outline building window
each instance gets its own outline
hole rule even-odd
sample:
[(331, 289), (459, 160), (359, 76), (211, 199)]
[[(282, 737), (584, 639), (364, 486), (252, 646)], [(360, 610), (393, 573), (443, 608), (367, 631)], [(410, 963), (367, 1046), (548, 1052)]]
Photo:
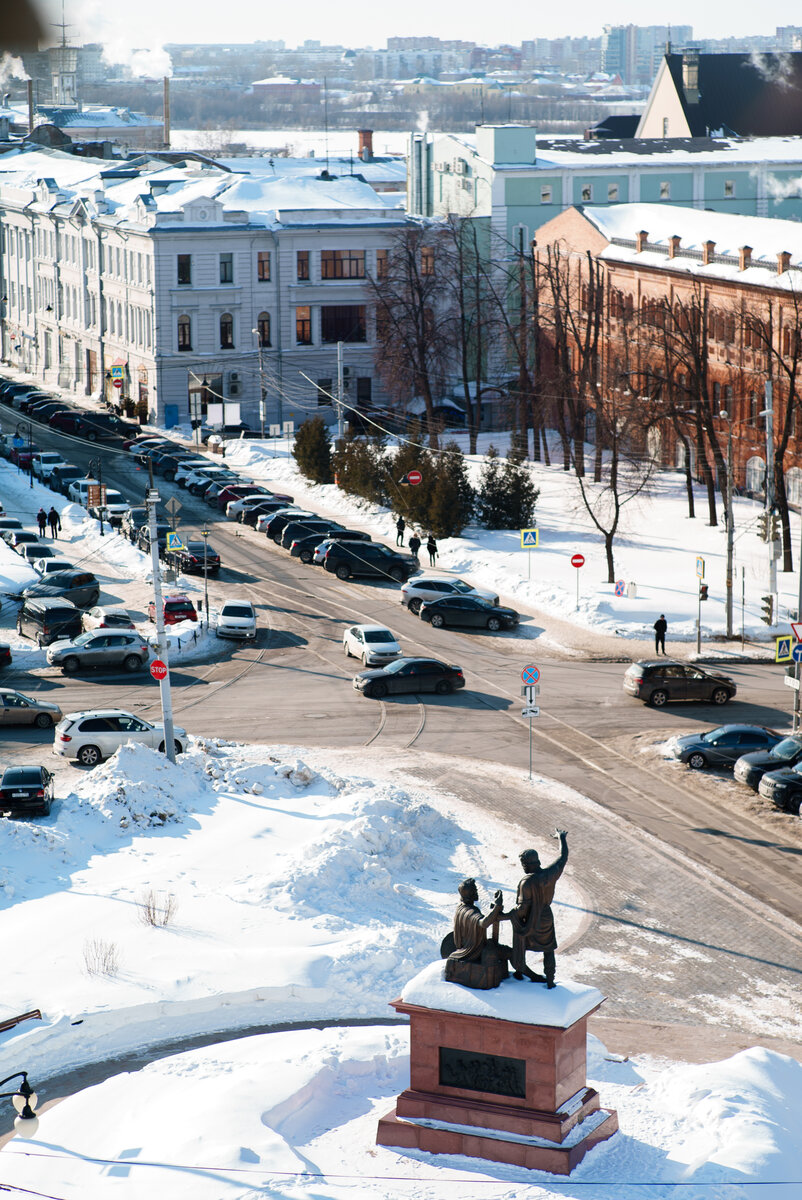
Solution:
[(421, 274), (424, 276), (432, 276), (435, 272), (435, 255), (433, 247), (424, 246), (421, 250)]
[(270, 252), (266, 251), (259, 251), (257, 254), (257, 279), (261, 282), (266, 282), (270, 281), (271, 275), (271, 265)]
[(762, 492), (764, 487), (766, 470), (764, 460), (756, 455), (748, 459), (746, 464), (745, 483), (747, 492), (754, 494)]
[(358, 408), (363, 411), (371, 410), (372, 406), (372, 381), (371, 377), (357, 377), (356, 402)]
[(257, 326), (258, 341), (261, 347), (268, 347), (271, 345), (270, 314), (266, 312), (263, 312), (258, 315)]
[(191, 285), (192, 280), (191, 263), (191, 255), (187, 254), (179, 254), (177, 257), (177, 281), (178, 285)]
[(581, 185), (581, 200), (584, 202), (592, 202), (593, 198), (593, 187), (591, 183), (586, 183)]
[(669, 200), (671, 193), (671, 186), (669, 181), (661, 181), (659, 185), (659, 196), (660, 200)]
[(388, 258), (388, 253), (386, 249), (380, 249), (376, 251), (376, 272), (377, 278), (381, 279), (386, 278), (387, 274)]
[(309, 250), (297, 251), (296, 262), (296, 274), (298, 280), (309, 280)]
[(365, 255), (363, 250), (322, 250), (321, 255), (321, 279), (340, 279), (365, 278)]
[(321, 341), (328, 344), (340, 342), (366, 342), (366, 329), (365, 306), (359, 305), (343, 305), (341, 306), (321, 306)]
[(619, 185), (614, 183), (608, 185), (607, 194), (608, 202), (617, 202), (619, 198)]
[(318, 407), (326, 407), (331, 405), (332, 385), (333, 382), (331, 378), (325, 378), (317, 380), (317, 403)]
[(178, 351), (192, 351), (191, 322), (189, 315), (180, 315), (177, 323), (178, 343)]
[(540, 200), (542, 204), (552, 204), (552, 186), (542, 186), (540, 192)]
[(669, 135), (669, 117), (664, 117), (662, 121), (662, 134), (663, 138), (667, 138)]
[[(311, 310), (309, 306), (298, 306), (296, 309), (296, 343), (302, 345), (308, 345), (312, 344), (311, 320)], [(308, 252), (298, 252), (301, 253), (308, 254)]]
[(724, 198), (734, 198), (736, 194), (735, 187), (735, 182), (732, 180), (724, 180)]
[(219, 282), (222, 284), (229, 284), (233, 283), (233, 254), (230, 252), (226, 253), (221, 253), (219, 257)]
[(219, 328), (220, 326), (220, 345), (221, 349), (234, 349), (234, 327), (233, 318), (230, 313), (225, 313), (220, 316)]

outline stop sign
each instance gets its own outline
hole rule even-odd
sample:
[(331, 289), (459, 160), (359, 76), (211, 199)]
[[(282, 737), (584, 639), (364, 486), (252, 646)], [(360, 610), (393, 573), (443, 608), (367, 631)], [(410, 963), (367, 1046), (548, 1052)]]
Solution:
[(167, 674), (167, 666), (163, 660), (155, 659), (150, 665), (149, 670), (154, 679), (161, 680), (165, 678)]
[(571, 557), (571, 565), (576, 568), (580, 568), (584, 565), (585, 561), (584, 556), (580, 554), (576, 554)]
[(407, 472), (407, 480), (410, 485), (419, 485), (422, 481), (422, 474), (418, 469)]

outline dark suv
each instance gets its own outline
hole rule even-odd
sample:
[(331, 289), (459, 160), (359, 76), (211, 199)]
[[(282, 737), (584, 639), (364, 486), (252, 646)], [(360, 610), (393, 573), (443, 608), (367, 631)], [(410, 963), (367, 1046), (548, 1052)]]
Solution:
[(405, 581), (419, 569), (418, 559), (410, 555), (398, 554), (381, 544), (360, 542), (356, 543), (336, 542), (331, 545), (323, 561), (326, 570), (337, 575), (341, 579), (346, 579), (353, 575), (375, 577), (400, 583)]
[(737, 688), (735, 682), (728, 676), (707, 671), (697, 666), (665, 659), (654, 661), (642, 661), (633, 663), (625, 673), (623, 687), (626, 692), (656, 707), (662, 707), (668, 702), (683, 700), (690, 701), (709, 701), (717, 705), (723, 705), (736, 695)]

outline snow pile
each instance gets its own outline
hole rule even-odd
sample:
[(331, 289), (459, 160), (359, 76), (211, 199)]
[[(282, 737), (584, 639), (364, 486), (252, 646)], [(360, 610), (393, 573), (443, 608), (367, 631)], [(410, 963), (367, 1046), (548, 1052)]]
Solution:
[(120, 748), (112, 757), (85, 776), (75, 789), (74, 795), (79, 805), (90, 808), (105, 820), (117, 825), (122, 832), (132, 827), (149, 828), (164, 826), (169, 823), (182, 823), (188, 814), (196, 811), (196, 803), (201, 793), (207, 789), (206, 779), (196, 765), (194, 771), (172, 763), (161, 752), (129, 742)]

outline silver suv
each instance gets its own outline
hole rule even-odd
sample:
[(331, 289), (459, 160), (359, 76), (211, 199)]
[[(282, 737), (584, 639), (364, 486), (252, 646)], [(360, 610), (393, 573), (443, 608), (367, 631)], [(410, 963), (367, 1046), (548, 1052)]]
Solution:
[(47, 651), (47, 662), (51, 665), (60, 667), (67, 674), (72, 674), (82, 668), (120, 668), (132, 672), (142, 669), (150, 657), (148, 645), (135, 630), (116, 630), (101, 628), (84, 632), (73, 639), (53, 641)]
[(458, 578), (445, 577), (424, 576), (410, 580), (403, 585), (400, 591), (401, 603), (415, 614), (419, 613), (422, 604), (435, 600), (463, 596), (478, 597), (496, 606), (499, 604), (499, 596), (494, 592), (475, 587)]
[[(161, 751), (165, 749), (163, 725), (152, 724), (124, 710), (93, 710), (66, 714), (56, 727), (53, 752), (91, 767), (113, 754), (123, 745), (130, 741), (137, 742)], [(186, 744), (187, 734), (183, 728), (174, 727), (176, 753), (183, 753)]]

